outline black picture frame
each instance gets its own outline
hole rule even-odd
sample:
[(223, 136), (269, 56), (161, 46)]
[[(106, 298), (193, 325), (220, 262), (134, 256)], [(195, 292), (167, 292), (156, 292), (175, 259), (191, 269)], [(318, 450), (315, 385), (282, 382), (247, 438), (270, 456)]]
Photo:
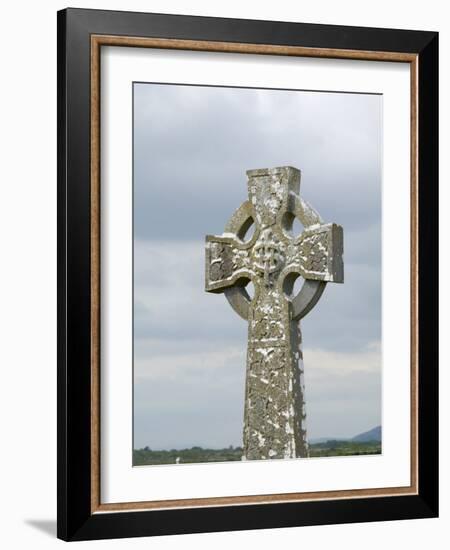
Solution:
[[(438, 513), (438, 111), (438, 33), (430, 32), (156, 14), (77, 9), (58, 11), (58, 373), (58, 513), (57, 536), (65, 541), (267, 528), (436, 517)], [(107, 35), (286, 46), (372, 52), (398, 52), (417, 56), (418, 101), (417, 105), (418, 221), (418, 309), (417, 320), (418, 342), (418, 492), (413, 495), (382, 496), (375, 498), (349, 498), (292, 502), (93, 513), (91, 500), (93, 479), (91, 444), (91, 361), (92, 355), (91, 324), (91, 94), (91, 35)]]

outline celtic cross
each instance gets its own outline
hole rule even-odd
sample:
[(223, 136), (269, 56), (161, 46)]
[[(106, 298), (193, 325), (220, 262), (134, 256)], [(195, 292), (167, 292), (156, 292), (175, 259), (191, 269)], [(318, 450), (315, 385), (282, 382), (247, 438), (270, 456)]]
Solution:
[[(248, 321), (248, 341), (243, 440), (244, 444), (244, 459), (294, 458), (308, 456), (308, 446), (306, 437), (302, 350), (299, 320), (312, 309), (321, 297), (327, 282), (343, 282), (343, 231), (341, 225), (325, 224), (316, 211), (299, 196), (300, 171), (292, 167), (280, 167), (271, 169), (247, 170), (249, 199), (236, 210), (227, 224), (223, 236), (206, 236), (206, 292), (224, 293), (233, 309), (244, 319)], [(295, 217), (302, 223), (304, 230), (298, 237), (291, 234)], [(294, 282), (299, 275), (305, 280), (298, 295), (293, 296)], [(251, 299), (245, 287), (251, 280), (254, 284), (254, 295)], [(255, 227), (253, 236), (246, 241), (246, 234), (253, 223)]]

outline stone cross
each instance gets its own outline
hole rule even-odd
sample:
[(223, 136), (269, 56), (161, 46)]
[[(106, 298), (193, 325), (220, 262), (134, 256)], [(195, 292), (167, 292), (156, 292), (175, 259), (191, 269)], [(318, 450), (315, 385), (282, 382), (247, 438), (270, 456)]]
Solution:
[[(221, 236), (206, 236), (206, 292), (224, 293), (233, 309), (244, 319), (248, 321), (248, 341), (243, 440), (244, 444), (244, 460), (305, 457), (309, 455), (306, 434), (301, 336), (299, 320), (312, 309), (321, 297), (327, 282), (343, 282), (343, 231), (341, 225), (325, 224), (316, 211), (299, 196), (300, 170), (289, 166), (270, 169), (247, 170), (249, 198), (235, 211)], [(291, 234), (295, 217), (302, 223), (304, 230), (298, 237)], [(299, 275), (305, 280), (298, 295), (293, 296), (294, 282)], [(254, 295), (252, 300), (244, 286), (253, 281)], [(246, 234), (253, 223), (255, 227), (254, 235), (246, 241)]]

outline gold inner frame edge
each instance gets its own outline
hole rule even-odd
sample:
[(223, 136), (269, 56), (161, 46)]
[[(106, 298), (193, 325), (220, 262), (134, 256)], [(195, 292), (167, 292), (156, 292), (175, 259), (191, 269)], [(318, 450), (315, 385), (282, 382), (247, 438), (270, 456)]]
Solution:
[[(265, 504), (358, 498), (413, 495), (418, 494), (418, 69), (418, 55), (409, 53), (338, 49), (240, 43), (106, 35), (91, 35), (90, 76), (90, 184), (91, 274), (91, 438), (91, 513), (209, 507), (237, 505)], [(346, 490), (204, 498), (111, 503), (101, 503), (100, 494), (100, 326), (100, 225), (101, 205), (100, 201), (101, 187), (100, 162), (100, 46), (136, 47), (215, 52), (362, 60), (410, 63), (410, 127), (411, 131), (410, 144), (411, 155), (410, 218), (411, 238), (410, 242), (411, 262), (410, 270), (411, 292), (410, 320), (411, 338), (411, 382), (410, 386), (411, 432), (410, 466), (411, 486)]]

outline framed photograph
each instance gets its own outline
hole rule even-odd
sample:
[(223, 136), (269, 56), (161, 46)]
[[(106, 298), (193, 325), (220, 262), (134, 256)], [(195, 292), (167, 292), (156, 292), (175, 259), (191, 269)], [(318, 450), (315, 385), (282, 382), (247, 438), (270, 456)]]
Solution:
[(75, 9), (58, 12), (58, 535), (64, 541), (433, 517), (438, 515), (438, 251), (438, 34), (432, 32)]

